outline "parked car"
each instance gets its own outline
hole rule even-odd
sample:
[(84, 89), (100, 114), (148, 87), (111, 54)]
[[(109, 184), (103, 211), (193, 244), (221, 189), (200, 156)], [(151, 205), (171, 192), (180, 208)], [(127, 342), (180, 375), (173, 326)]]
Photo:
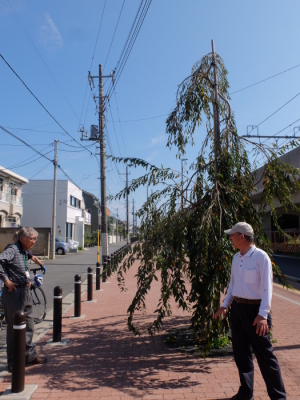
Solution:
[(55, 250), (58, 255), (63, 255), (69, 252), (69, 245), (68, 243), (63, 241), (57, 237), (55, 239)]

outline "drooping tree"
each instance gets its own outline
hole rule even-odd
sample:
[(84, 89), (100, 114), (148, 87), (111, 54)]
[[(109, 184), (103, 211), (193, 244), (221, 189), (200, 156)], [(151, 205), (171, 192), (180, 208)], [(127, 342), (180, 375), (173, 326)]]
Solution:
[[(139, 211), (142, 235), (127, 259), (118, 270), (118, 278), (121, 289), (125, 289), (124, 273), (130, 268), (134, 259), (140, 258), (140, 265), (137, 272), (137, 290), (128, 311), (128, 327), (135, 335), (139, 333), (133, 319), (135, 311), (144, 309), (146, 296), (154, 280), (160, 280), (161, 288), (161, 295), (156, 311), (156, 318), (148, 329), (151, 334), (162, 326), (164, 317), (171, 314), (170, 298), (174, 298), (179, 307), (192, 310), (191, 324), (195, 332), (200, 332), (209, 347), (213, 338), (228, 330), (228, 318), (217, 321), (213, 320), (214, 311), (218, 309), (220, 304), (220, 293), (226, 292), (230, 277), (231, 261), (235, 251), (224, 231), (239, 221), (247, 221), (254, 227), (257, 245), (272, 255), (269, 238), (263, 230), (262, 217), (269, 206), (275, 224), (278, 229), (274, 199), (287, 209), (295, 209), (292, 199), (293, 192), (300, 190), (298, 169), (280, 161), (279, 156), (298, 143), (292, 142), (278, 150), (274, 147), (258, 145), (238, 136), (233, 113), (230, 108), (229, 84), (227, 78), (227, 71), (220, 56), (215, 53), (209, 53), (193, 66), (191, 75), (180, 84), (177, 94), (176, 105), (166, 121), (169, 147), (177, 146), (177, 158), (182, 158), (186, 153), (188, 145), (194, 145), (194, 135), (197, 127), (205, 121), (207, 131), (197, 157), (191, 166), (191, 177), (184, 176), (182, 185), (177, 183), (178, 174), (169, 168), (157, 167), (137, 158), (115, 159), (121, 162), (129, 163), (135, 166), (143, 166), (147, 170), (145, 175), (132, 181), (127, 192), (133, 191), (141, 185), (152, 185), (158, 188)], [(263, 183), (263, 192), (260, 206), (255, 206), (250, 198), (255, 193), (257, 182), (255, 169), (249, 160), (245, 146), (250, 143), (255, 152), (262, 152), (266, 157), (266, 163), (263, 175), (260, 179)], [(278, 267), (273, 262), (273, 271), (281, 283), (286, 284), (285, 280)], [(126, 197), (126, 188), (118, 194), (117, 198)], [(178, 201), (184, 197), (184, 207), (178, 207)]]

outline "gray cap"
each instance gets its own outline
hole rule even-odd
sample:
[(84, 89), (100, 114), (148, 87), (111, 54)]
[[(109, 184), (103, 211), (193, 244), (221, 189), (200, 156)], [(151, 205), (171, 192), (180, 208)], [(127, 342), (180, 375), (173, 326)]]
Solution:
[(247, 236), (253, 237), (254, 234), (253, 229), (251, 225), (245, 222), (240, 222), (236, 224), (232, 227), (233, 228), (223, 231), (228, 235), (230, 235), (236, 233), (241, 233)]

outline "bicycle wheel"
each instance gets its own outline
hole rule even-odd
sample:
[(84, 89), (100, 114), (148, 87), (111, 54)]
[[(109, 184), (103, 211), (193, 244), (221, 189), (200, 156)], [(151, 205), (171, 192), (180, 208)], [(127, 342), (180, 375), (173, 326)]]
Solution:
[(44, 292), (42, 288), (36, 287), (32, 287), (31, 291), (32, 295), (33, 307), (32, 306), (33, 315), (35, 323), (39, 323), (43, 321), (45, 318), (47, 311), (47, 306), (46, 297)]

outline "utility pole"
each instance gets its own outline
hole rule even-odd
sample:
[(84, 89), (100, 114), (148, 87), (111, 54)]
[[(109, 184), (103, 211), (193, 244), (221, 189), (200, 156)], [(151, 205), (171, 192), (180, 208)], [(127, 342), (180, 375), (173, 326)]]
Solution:
[(102, 63), (99, 66), (99, 121), (99, 133), (100, 155), (100, 166), (101, 188), (101, 236), (102, 254), (102, 258), (108, 255), (108, 245), (107, 222), (107, 218), (106, 195), (106, 181), (105, 158), (105, 149), (104, 126), (104, 109), (103, 86), (103, 78)]
[(57, 177), (57, 144), (58, 142), (55, 138), (54, 145), (54, 163), (53, 161), (54, 167), (54, 175), (53, 194), (53, 206), (52, 225), (52, 258), (54, 261), (55, 257), (55, 246), (56, 226), (56, 197)]
[(117, 213), (116, 228), (116, 243), (118, 243), (118, 207), (117, 209)]
[[(108, 244), (107, 221), (107, 216), (106, 193), (106, 178), (105, 155), (105, 148), (104, 125), (104, 101), (105, 97), (103, 94), (103, 78), (112, 78), (114, 84), (114, 72), (107, 76), (103, 75), (102, 63), (99, 66), (99, 76), (91, 76), (90, 70), (88, 74), (88, 79), (92, 90), (92, 84), (95, 88), (93, 79), (98, 77), (99, 81), (99, 130), (98, 135), (93, 136), (88, 140), (95, 140), (99, 141), (100, 149), (100, 169), (101, 191), (101, 235), (102, 257), (102, 261), (108, 254)], [(96, 101), (96, 96), (94, 96), (94, 100)]]
[(212, 55), (213, 59), (212, 63), (214, 75), (214, 93), (213, 106), (214, 128), (214, 145), (215, 167), (215, 173), (218, 173), (218, 158), (220, 154), (220, 132), (219, 111), (219, 106), (218, 104), (219, 100), (218, 91), (217, 76), (216, 55), (214, 45), (214, 40), (211, 41), (212, 45)]

